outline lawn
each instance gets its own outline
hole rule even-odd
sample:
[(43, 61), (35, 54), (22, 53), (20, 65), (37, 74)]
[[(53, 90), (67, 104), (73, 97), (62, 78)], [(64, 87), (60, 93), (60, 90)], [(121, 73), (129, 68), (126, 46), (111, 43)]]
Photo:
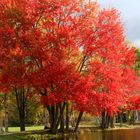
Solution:
[(0, 136), (0, 140), (21, 140), (21, 139), (15, 136)]
[[(44, 126), (28, 126), (27, 128), (26, 126), (26, 131), (40, 130), (43, 130), (44, 128)], [(20, 127), (9, 127), (9, 132), (20, 132)]]
[[(38, 130), (43, 130), (44, 126), (30, 126), (26, 127), (26, 132), (17, 133), (20, 132), (20, 127), (9, 127), (8, 130), (9, 128), (9, 133), (7, 134), (2, 133), (2, 135), (0, 135), (0, 140), (28, 140), (29, 139), (28, 136), (35, 136), (36, 137), (41, 135), (39, 134), (32, 134), (33, 131), (37, 132), (35, 131)], [(40, 131), (39, 132), (40, 134)], [(25, 133), (27, 134), (24, 134)]]

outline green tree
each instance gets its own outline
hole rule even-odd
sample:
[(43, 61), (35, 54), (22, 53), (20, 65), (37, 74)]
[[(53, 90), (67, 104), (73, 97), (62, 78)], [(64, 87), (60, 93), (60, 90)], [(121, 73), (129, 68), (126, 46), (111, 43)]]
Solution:
[(135, 52), (136, 56), (135, 67), (137, 73), (140, 77), (140, 48), (137, 48)]

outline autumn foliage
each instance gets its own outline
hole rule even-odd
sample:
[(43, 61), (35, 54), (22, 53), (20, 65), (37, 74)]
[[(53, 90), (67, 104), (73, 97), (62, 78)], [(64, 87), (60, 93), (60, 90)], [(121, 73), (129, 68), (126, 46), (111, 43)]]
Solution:
[[(74, 109), (80, 112), (86, 112), (95, 115), (100, 115), (104, 112), (107, 112), (109, 116), (112, 116), (121, 110), (122, 107), (127, 106), (129, 97), (136, 92), (135, 82), (137, 78), (133, 67), (135, 59), (134, 50), (136, 49), (128, 47), (124, 37), (123, 28), (118, 11), (114, 9), (101, 9), (98, 3), (84, 0), (14, 0), (1, 0), (0, 3), (0, 67), (0, 87), (1, 91), (6, 92), (13, 93), (13, 91), (22, 89), (26, 92), (27, 98), (37, 94), (40, 98), (42, 104), (45, 105), (51, 115), (53, 114), (55, 119), (51, 118), (51, 129), (57, 128), (57, 122), (60, 123), (59, 119), (62, 118), (61, 114), (64, 110), (62, 106), (67, 103), (71, 104), (72, 109)], [(131, 106), (135, 106), (135, 102), (139, 102), (139, 95), (129, 99), (132, 103)]]

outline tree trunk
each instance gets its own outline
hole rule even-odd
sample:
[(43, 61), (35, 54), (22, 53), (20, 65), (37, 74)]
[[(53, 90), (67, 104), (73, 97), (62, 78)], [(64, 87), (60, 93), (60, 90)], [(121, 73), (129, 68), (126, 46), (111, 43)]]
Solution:
[(22, 114), (20, 117), (20, 131), (25, 131), (25, 116)]
[(51, 120), (52, 118), (51, 123), (51, 131), (53, 129), (54, 125), (55, 113), (55, 109), (53, 105), (51, 108)]
[(47, 111), (46, 106), (44, 106), (44, 128), (45, 130), (50, 128), (49, 116), (48, 109)]
[(58, 117), (58, 112), (59, 106), (57, 104), (54, 108), (53, 114), (53, 118), (52, 129), (51, 127), (52, 133), (54, 133), (55, 135), (57, 128), (56, 128)]
[(60, 114), (57, 121), (56, 125), (56, 129), (58, 129), (58, 127), (63, 117), (63, 114), (65, 109), (66, 103), (64, 101), (63, 105), (60, 105)]
[(135, 114), (135, 123), (138, 123), (138, 111), (136, 109)]
[(102, 114), (102, 119), (101, 126), (100, 124), (101, 129), (105, 129), (110, 127), (113, 128), (114, 126), (114, 116), (110, 117), (107, 112), (103, 111)]
[(67, 101), (66, 106), (66, 132), (70, 131), (69, 130), (69, 103)]
[(6, 93), (4, 96), (4, 101), (5, 115), (4, 120), (5, 132), (8, 132), (8, 97)]
[(15, 89), (16, 97), (17, 104), (18, 108), (19, 115), (20, 125), (20, 131), (25, 131), (25, 108), (26, 100), (24, 88), (20, 88), (22, 89), (17, 89), (19, 90)]
[(106, 116), (105, 127), (106, 128), (108, 128), (110, 123), (110, 117), (107, 112)]
[(101, 126), (99, 126), (103, 129), (105, 129), (106, 121), (106, 112), (104, 110), (102, 113), (102, 119)]
[(77, 132), (78, 127), (81, 120), (82, 116), (84, 112), (80, 112), (76, 123), (75, 130), (73, 131)]
[(114, 128), (114, 116), (110, 117), (110, 127), (113, 128)]
[(122, 127), (123, 122), (122, 113), (123, 112), (119, 113), (120, 123), (120, 127)]
[(60, 132), (62, 132), (63, 134), (64, 130), (64, 113), (63, 113), (61, 118), (60, 125)]
[(53, 115), (52, 117), (51, 107), (49, 106), (47, 106), (48, 114), (49, 112), (49, 116), (48, 119), (49, 117), (50, 128), (50, 130), (52, 125), (52, 121)]

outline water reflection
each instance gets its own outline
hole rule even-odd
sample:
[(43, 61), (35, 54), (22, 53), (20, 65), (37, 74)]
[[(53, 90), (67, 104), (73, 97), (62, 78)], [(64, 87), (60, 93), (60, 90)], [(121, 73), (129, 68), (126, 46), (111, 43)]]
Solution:
[(53, 140), (140, 140), (140, 129), (135, 129), (131, 130), (116, 130), (110, 131), (94, 132), (85, 132), (75, 135), (74, 134), (72, 135), (65, 136), (60, 138), (50, 139)]

